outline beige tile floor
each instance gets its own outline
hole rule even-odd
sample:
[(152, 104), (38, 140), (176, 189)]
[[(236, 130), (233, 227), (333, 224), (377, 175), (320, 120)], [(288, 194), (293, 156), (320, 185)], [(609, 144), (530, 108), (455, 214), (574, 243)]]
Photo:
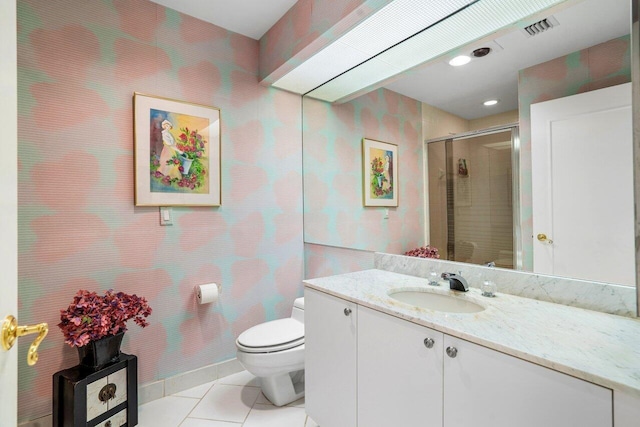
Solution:
[(304, 398), (283, 407), (277, 407), (270, 403), (260, 391), (258, 379), (246, 371), (239, 373), (139, 406), (139, 427), (317, 427), (316, 423), (307, 416), (304, 409)]

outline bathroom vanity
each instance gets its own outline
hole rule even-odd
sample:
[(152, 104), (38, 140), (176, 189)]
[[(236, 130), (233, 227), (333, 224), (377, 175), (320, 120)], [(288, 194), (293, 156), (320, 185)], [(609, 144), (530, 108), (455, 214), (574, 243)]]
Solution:
[[(475, 287), (466, 293), (450, 291), (447, 286), (431, 287), (426, 279), (379, 270), (368, 270), (359, 272), (305, 281), (306, 411), (321, 427), (433, 426), (456, 427), (481, 426), (536, 426), (627, 427), (639, 425), (640, 404), (640, 321), (633, 319), (498, 293), (496, 298), (483, 298)], [(473, 304), (483, 309), (472, 314), (430, 310), (396, 300), (389, 294), (402, 289), (452, 296), (463, 306)]]

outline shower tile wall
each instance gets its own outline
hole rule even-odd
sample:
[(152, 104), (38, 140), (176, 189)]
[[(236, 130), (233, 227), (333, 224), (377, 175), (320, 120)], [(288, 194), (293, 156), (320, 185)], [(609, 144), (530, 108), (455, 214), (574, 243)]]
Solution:
[(456, 261), (470, 262), (477, 264), (493, 261), (506, 268), (512, 268), (513, 231), (511, 186), (511, 151), (510, 147), (511, 131), (508, 132), (453, 141), (453, 152), (454, 166), (459, 159), (466, 159), (469, 176), (460, 175), (455, 169), (453, 180), (454, 188)]

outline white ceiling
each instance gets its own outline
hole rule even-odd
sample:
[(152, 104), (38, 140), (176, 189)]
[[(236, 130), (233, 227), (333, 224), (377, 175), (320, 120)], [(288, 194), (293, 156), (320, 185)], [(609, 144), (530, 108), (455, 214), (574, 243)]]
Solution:
[(298, 0), (152, 0), (153, 2), (214, 24), (224, 28), (247, 36), (257, 40), (261, 38), (267, 30), (272, 27)]
[[(630, 33), (630, 0), (585, 0), (575, 5), (553, 14), (560, 25), (538, 35), (528, 38), (519, 29), (497, 38), (491, 43), (472, 44), (460, 51), (469, 53), (476, 48), (488, 45), (499, 48), (486, 57), (473, 59), (467, 66), (451, 67), (447, 62), (453, 55), (434, 61), (387, 85), (389, 89), (429, 104), (467, 119), (472, 119), (516, 109), (517, 105), (518, 70), (532, 66)], [(499, 99), (500, 103), (493, 107), (485, 107), (481, 104), (487, 99)]]
[[(466, 66), (454, 68), (447, 64), (449, 57), (434, 61), (399, 78), (385, 86), (389, 89), (437, 107), (467, 119), (471, 119), (511, 110), (517, 109), (517, 81), (518, 70), (630, 33), (630, 0), (585, 0), (575, 5), (553, 14), (560, 25), (542, 34), (527, 39), (519, 30), (499, 37), (488, 43), (495, 50), (489, 56), (474, 60)], [(258, 40), (297, 0), (152, 0), (157, 3)], [(482, 102), (493, 98), (499, 99), (501, 103), (489, 109), (482, 106)], [(487, 44), (469, 46), (468, 52)]]

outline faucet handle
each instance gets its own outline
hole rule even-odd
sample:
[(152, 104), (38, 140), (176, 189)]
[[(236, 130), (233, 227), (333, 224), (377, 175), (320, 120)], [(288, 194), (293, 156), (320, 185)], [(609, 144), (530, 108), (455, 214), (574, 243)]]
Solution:
[(489, 297), (494, 297), (497, 290), (497, 286), (495, 282), (489, 280), (485, 280), (481, 286), (482, 296)]

